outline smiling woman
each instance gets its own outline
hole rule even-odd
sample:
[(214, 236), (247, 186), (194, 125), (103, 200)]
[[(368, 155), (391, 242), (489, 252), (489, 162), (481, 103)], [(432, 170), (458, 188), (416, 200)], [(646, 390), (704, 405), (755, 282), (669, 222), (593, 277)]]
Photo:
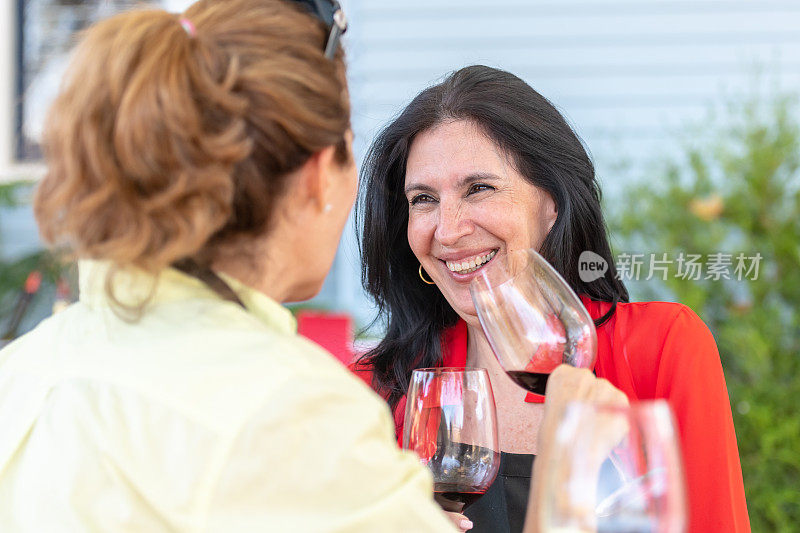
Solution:
[[(463, 319), (480, 331), (468, 292), (470, 262), (492, 253), (503, 253), (522, 248), (536, 247), (578, 293), (600, 301), (627, 302), (628, 292), (616, 275), (599, 202), (600, 195), (592, 164), (582, 144), (558, 111), (543, 97), (513, 74), (482, 66), (472, 66), (453, 73), (442, 83), (422, 91), (375, 140), (366, 159), (361, 179), (364, 192), (357, 213), (363, 251), (362, 274), (365, 286), (387, 321), (387, 334), (383, 342), (363, 360), (374, 373), (375, 384), (394, 408), (403, 397), (412, 369), (440, 363), (442, 334)], [(587, 249), (608, 261), (610, 268), (604, 277), (588, 284), (579, 279), (578, 256)], [(419, 283), (420, 264), (437, 288)]]
[[(449, 75), (445, 81), (420, 93), (376, 139), (366, 160), (362, 182), (364, 189), (359, 214), (362, 227), (363, 279), (387, 323), (386, 337), (356, 365), (394, 409), (397, 433), (403, 424), (406, 389), (413, 369), (433, 366), (484, 367), (488, 370), (498, 409), (499, 442), (503, 457), (498, 478), (483, 497), (465, 511), (478, 531), (522, 531), (533, 459), (547, 443), (540, 440), (545, 398), (526, 393), (511, 380), (496, 361), (479, 322), (467, 287), (487, 264), (520, 249), (535, 248), (550, 262), (582, 300), (597, 327), (598, 351), (594, 374), (605, 379), (631, 400), (663, 398), (669, 401), (679, 422), (690, 498), (690, 532), (749, 530), (737, 448), (726, 388), (714, 339), (701, 320), (684, 305), (658, 302), (629, 303), (627, 290), (618, 278), (608, 242), (593, 165), (579, 138), (552, 104), (515, 75), (487, 67), (473, 65)], [(581, 276), (581, 257), (604, 263), (609, 268), (595, 276)], [(550, 388), (548, 402), (561, 390)]]

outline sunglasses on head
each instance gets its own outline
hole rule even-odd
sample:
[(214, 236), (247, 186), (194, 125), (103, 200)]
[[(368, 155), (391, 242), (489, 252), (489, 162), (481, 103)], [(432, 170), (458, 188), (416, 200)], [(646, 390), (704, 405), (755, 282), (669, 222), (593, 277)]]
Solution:
[(294, 3), (305, 7), (307, 11), (321, 21), (330, 31), (325, 44), (324, 53), (327, 58), (333, 59), (341, 37), (347, 31), (347, 21), (344, 13), (338, 1), (334, 0), (290, 0)]

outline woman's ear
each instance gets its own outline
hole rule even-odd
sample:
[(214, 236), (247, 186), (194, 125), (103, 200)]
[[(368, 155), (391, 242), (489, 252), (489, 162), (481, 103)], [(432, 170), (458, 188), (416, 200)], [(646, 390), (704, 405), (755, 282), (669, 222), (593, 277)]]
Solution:
[(542, 192), (543, 201), (541, 211), (544, 225), (547, 229), (546, 233), (550, 232), (557, 218), (558, 214), (557, 206), (551, 195), (545, 192)]
[(336, 146), (328, 146), (313, 154), (300, 168), (297, 176), (298, 192), (304, 202), (319, 210), (324, 211), (329, 203), (331, 194), (331, 189), (335, 186), (334, 181), (336, 161), (335, 156)]

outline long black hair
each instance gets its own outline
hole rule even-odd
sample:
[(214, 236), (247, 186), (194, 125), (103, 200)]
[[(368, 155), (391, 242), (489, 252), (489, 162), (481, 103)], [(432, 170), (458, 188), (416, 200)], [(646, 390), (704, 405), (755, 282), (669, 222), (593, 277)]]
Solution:
[[(470, 66), (452, 73), (442, 82), (423, 91), (378, 135), (367, 154), (362, 171), (362, 191), (356, 213), (357, 225), (362, 228), (359, 243), (362, 256), (362, 283), (378, 305), (378, 318), (386, 321), (387, 333), (379, 345), (362, 357), (358, 364), (373, 371), (373, 384), (393, 408), (406, 392), (411, 373), (416, 368), (434, 366), (441, 361), (441, 337), (444, 330), (457, 322), (458, 316), (436, 286), (423, 284), (418, 275), (419, 262), (411, 250), (407, 239), (408, 207), (404, 186), (407, 157), (415, 136), (447, 120), (467, 120), (476, 124), (502, 149), (510, 155), (517, 171), (534, 185), (550, 194), (557, 208), (557, 217), (539, 252), (550, 262), (576, 292), (600, 301), (628, 301), (628, 292), (616, 275), (600, 204), (600, 193), (592, 163), (579, 138), (552, 104), (522, 80), (511, 73), (485, 66)], [(578, 257), (588, 249), (607, 260), (609, 268), (603, 278), (585, 284), (579, 277)], [(596, 323), (601, 324), (613, 313), (613, 309)]]

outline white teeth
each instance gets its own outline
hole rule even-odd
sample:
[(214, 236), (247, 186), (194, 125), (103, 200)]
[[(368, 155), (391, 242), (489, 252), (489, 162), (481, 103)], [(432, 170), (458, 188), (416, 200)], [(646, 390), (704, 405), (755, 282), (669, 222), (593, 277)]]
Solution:
[(448, 269), (454, 272), (465, 274), (473, 272), (493, 258), (497, 251), (495, 250), (487, 254), (481, 256), (477, 256), (461, 262), (446, 262)]

